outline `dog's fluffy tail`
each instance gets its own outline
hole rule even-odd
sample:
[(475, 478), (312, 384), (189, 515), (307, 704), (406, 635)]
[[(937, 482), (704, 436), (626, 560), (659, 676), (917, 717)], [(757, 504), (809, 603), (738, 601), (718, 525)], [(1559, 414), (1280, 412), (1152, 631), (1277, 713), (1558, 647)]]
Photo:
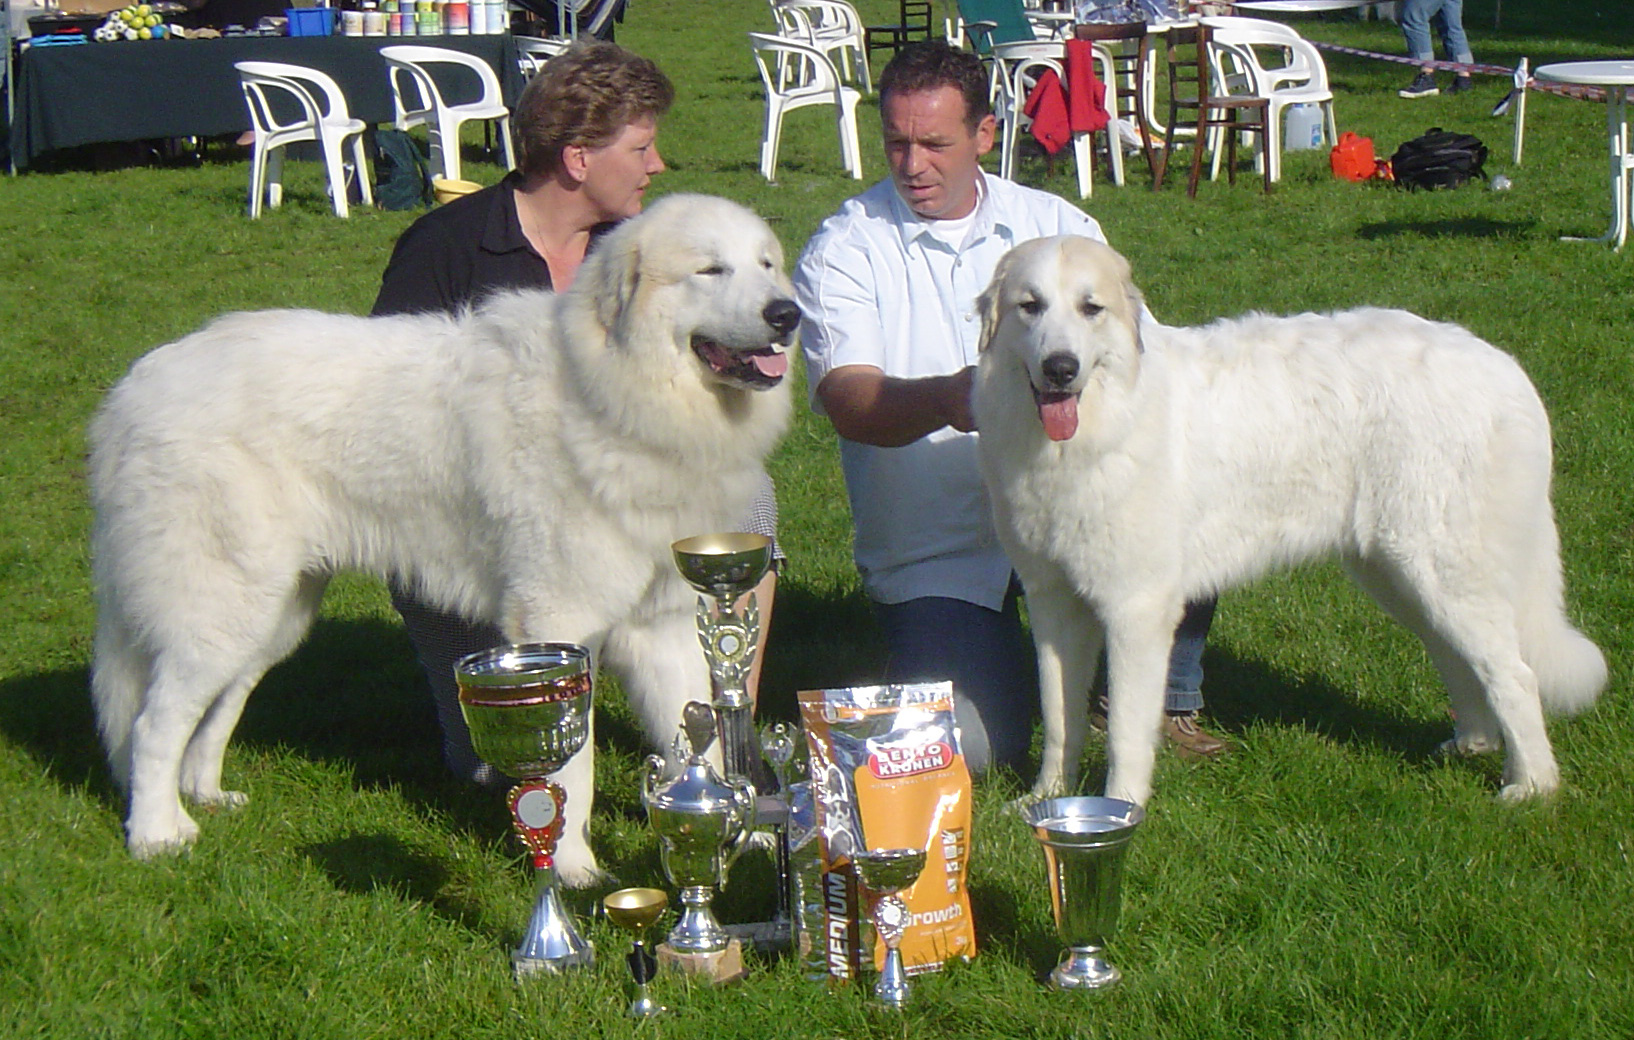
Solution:
[(1546, 709), (1555, 714), (1572, 715), (1592, 707), (1609, 679), (1604, 656), (1598, 647), (1570, 623), (1564, 612), (1564, 594), (1557, 535), (1551, 522), (1546, 539), (1532, 562), (1530, 587), (1521, 589), (1517, 605), (1521, 653), (1537, 679), (1540, 697)]
[(114, 779), (121, 789), (129, 789), (131, 769), (131, 735), (136, 716), (140, 710), (149, 676), (149, 664), (132, 639), (123, 622), (104, 606), (99, 610), (91, 673), (91, 693), (99, 733)]

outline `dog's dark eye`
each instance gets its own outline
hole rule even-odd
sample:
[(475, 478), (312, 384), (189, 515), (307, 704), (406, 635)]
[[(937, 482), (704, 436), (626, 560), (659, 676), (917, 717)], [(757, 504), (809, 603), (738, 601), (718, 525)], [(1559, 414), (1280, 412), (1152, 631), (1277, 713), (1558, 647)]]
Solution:
[(1079, 308), (1080, 312), (1083, 316), (1092, 318), (1096, 316), (1104, 310), (1103, 306), (1086, 299), (1080, 303)]
[(1036, 316), (1044, 311), (1044, 306), (1041, 300), (1034, 297), (1027, 297), (1017, 302), (1017, 307), (1021, 312), (1030, 316)]
[(698, 274), (708, 276), (717, 276), (727, 274), (727, 269), (724, 265), (715, 264), (700, 269)]

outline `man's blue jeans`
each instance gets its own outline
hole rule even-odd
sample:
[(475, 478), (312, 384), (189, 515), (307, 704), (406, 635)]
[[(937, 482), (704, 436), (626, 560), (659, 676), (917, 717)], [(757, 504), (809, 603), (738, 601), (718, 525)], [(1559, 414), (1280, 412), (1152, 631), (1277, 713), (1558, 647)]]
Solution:
[(1447, 60), (1473, 64), (1473, 56), (1462, 25), (1462, 0), (1405, 0), (1400, 11), (1400, 24), (1406, 39), (1409, 57), (1426, 62), (1433, 59), (1434, 53), (1431, 35), (1432, 22), (1440, 34)]
[[(979, 773), (995, 763), (1019, 772), (1024, 768), (1039, 707), (1036, 662), (1032, 646), (1019, 620), (1018, 590), (1013, 587), (1000, 612), (953, 598), (927, 597), (896, 604), (875, 604), (889, 650), (884, 679), (888, 683), (951, 680), (954, 687), (956, 718), (962, 734), (961, 746), (969, 769)], [(1171, 651), (1166, 708), (1172, 712), (1198, 711), (1202, 706), (1202, 655), (1216, 600), (1188, 604)]]

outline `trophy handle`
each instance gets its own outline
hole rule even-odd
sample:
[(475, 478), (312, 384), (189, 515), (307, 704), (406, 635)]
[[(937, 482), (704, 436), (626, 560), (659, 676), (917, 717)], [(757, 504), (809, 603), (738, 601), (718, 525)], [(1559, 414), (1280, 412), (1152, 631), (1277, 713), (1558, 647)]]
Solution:
[(734, 815), (740, 826), (722, 862), (723, 882), (725, 870), (737, 859), (752, 838), (757, 820), (756, 803), (756, 792), (751, 782), (741, 776), (727, 780), (732, 789), (735, 809)]
[(664, 758), (657, 754), (650, 754), (645, 761), (645, 768), (642, 783), (643, 800), (645, 804), (649, 803), (655, 798), (660, 785), (666, 780), (668, 769), (668, 764)]

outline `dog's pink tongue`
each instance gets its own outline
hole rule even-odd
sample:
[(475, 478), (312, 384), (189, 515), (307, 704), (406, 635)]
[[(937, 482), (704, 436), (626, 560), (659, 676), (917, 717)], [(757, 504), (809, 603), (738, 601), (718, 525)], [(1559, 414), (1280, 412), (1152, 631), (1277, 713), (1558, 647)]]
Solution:
[(781, 379), (787, 372), (789, 365), (787, 353), (783, 351), (771, 351), (750, 355), (750, 360), (757, 371), (763, 376), (770, 379)]
[(1071, 438), (1075, 433), (1078, 426), (1078, 416), (1077, 412), (1078, 398), (1077, 394), (1051, 393), (1038, 394), (1038, 405), (1039, 413), (1046, 435), (1053, 441), (1063, 441)]

